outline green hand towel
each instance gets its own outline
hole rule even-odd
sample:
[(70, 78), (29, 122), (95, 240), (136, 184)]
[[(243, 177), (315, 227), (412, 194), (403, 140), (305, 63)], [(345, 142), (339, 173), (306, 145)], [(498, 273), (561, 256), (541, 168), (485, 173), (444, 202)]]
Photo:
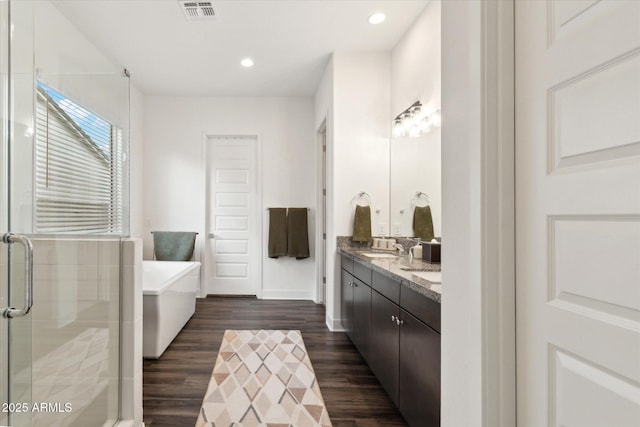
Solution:
[(308, 237), (307, 214), (307, 208), (289, 208), (288, 213), (288, 256), (298, 259), (304, 259), (310, 257)]
[(160, 261), (190, 261), (193, 255), (195, 242), (197, 233), (193, 232), (176, 232), (156, 231), (151, 234), (153, 234), (155, 258)]
[(355, 242), (369, 242), (372, 240), (371, 223), (371, 211), (369, 206), (356, 205), (354, 220), (353, 236), (352, 240)]
[(414, 233), (414, 237), (417, 237), (426, 242), (430, 242), (434, 237), (433, 225), (431, 211), (430, 206), (426, 206), (422, 207), (418, 206), (419, 207), (415, 207), (414, 214), (413, 223)]
[(270, 221), (269, 228), (268, 257), (272, 258), (276, 258), (287, 255), (287, 231), (286, 208), (270, 208), (269, 211)]

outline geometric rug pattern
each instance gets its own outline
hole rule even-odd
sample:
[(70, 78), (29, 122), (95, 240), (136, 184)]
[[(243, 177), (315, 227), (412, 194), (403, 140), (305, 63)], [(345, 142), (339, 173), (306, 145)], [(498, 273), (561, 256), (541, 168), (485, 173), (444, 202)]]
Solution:
[(211, 378), (195, 427), (255, 427), (259, 426), (272, 427), (330, 427), (331, 423), (309, 358), (300, 332), (295, 330), (227, 330), (224, 335)]

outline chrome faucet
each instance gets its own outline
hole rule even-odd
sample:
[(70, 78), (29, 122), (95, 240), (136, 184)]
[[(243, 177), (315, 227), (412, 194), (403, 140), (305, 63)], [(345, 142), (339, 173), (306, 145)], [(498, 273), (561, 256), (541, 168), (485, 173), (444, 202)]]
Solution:
[(400, 244), (397, 243), (392, 246), (396, 248), (399, 250), (400, 255), (402, 255), (406, 252), (405, 251), (404, 247)]

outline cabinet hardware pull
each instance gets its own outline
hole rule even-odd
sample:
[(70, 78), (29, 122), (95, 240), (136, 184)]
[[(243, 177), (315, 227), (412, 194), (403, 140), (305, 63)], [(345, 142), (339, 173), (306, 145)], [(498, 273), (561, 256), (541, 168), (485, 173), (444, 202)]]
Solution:
[(24, 289), (24, 304), (23, 308), (19, 309), (12, 307), (7, 307), (2, 311), (2, 316), (6, 318), (12, 318), (23, 317), (29, 313), (33, 305), (34, 297), (33, 288), (34, 284), (33, 275), (33, 245), (31, 239), (23, 235), (7, 233), (2, 236), (1, 241), (8, 244), (19, 243), (23, 245), (25, 250), (24, 277), (25, 281), (26, 281)]
[(391, 321), (394, 322), (396, 321), (396, 317), (392, 315), (391, 317)]
[(396, 317), (396, 322), (398, 326), (400, 326), (404, 324), (404, 321), (402, 320), (400, 320), (399, 316), (397, 319)]

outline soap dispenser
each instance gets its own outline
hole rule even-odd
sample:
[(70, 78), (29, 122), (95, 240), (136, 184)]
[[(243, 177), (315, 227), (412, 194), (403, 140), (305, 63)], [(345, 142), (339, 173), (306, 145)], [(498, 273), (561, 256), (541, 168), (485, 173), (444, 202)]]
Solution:
[(422, 259), (422, 246), (420, 242), (419, 241), (416, 245), (410, 248), (410, 253), (411, 251), (413, 258), (411, 259)]

